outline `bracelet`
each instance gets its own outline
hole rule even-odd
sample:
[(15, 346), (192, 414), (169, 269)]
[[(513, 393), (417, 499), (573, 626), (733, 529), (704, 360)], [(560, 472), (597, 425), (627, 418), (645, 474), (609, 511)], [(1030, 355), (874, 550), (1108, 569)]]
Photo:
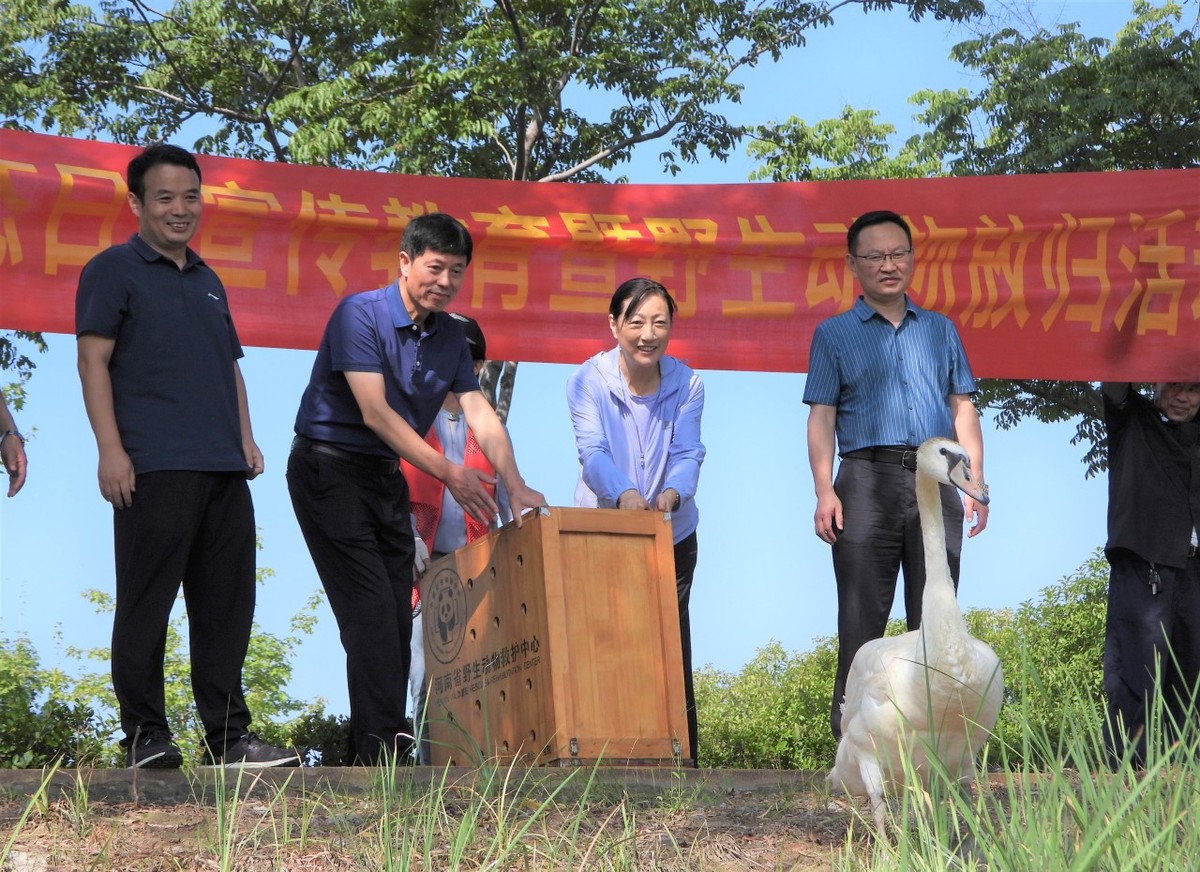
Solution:
[(9, 429), (0, 434), (0, 442), (1, 442), (10, 436), (15, 436), (24, 447), (25, 443), (25, 439), (20, 432), (14, 429)]

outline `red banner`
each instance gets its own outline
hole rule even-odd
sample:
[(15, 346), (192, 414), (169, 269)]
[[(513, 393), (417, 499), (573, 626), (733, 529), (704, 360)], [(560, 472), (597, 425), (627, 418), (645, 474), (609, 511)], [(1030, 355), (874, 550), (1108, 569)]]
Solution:
[[(429, 211), (448, 211), (469, 226), (476, 243), (474, 260), (453, 309), (476, 316), (485, 327), (491, 357), (574, 364), (612, 343), (606, 319), (608, 301), (617, 284), (634, 274), (654, 277), (671, 289), (681, 307), (670, 351), (698, 368), (804, 372), (812, 330), (822, 319), (851, 307), (858, 292), (844, 264), (845, 232), (854, 216), (870, 209), (892, 208), (909, 218), (916, 242), (915, 303), (946, 313), (959, 327), (977, 376), (1013, 378), (1200, 380), (1200, 169), (855, 182), (712, 185), (574, 185), (417, 177), (202, 156), (204, 216), (193, 245), (227, 285), (240, 336), (246, 345), (313, 348), (338, 297), (392, 281), (401, 231), (411, 216)], [(135, 231), (122, 176), (134, 147), (0, 130), (0, 328), (73, 333), (74, 294), (79, 270), (92, 255)]]

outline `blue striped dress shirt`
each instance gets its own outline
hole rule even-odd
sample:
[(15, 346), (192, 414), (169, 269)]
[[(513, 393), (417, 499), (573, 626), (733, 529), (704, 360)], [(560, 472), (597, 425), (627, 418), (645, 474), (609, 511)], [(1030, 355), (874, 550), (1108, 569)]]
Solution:
[(976, 388), (962, 342), (952, 321), (940, 314), (919, 308), (906, 298), (906, 314), (898, 329), (859, 297), (852, 309), (818, 324), (812, 341), (803, 403), (836, 406), (836, 434), (840, 456), (870, 446), (903, 445), (917, 446), (932, 436), (954, 436), (947, 397), (952, 394), (971, 394)]

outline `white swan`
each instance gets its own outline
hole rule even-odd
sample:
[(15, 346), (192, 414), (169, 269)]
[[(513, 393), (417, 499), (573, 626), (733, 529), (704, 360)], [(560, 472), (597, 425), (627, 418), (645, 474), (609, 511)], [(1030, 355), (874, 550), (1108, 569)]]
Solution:
[(926, 581), (923, 593), (921, 628), (902, 635), (877, 639), (864, 644), (855, 655), (847, 679), (842, 718), (842, 736), (828, 782), (850, 794), (869, 798), (878, 832), (883, 833), (886, 814), (884, 790), (902, 785), (907, 774), (901, 755), (907, 753), (910, 769), (927, 786), (934, 756), (950, 776), (966, 786), (973, 782), (976, 756), (996, 722), (1002, 699), (1003, 680), (1000, 661), (989, 645), (969, 635), (956, 596), (948, 565), (938, 483), (951, 484), (986, 505), (987, 493), (971, 476), (969, 457), (960, 444), (946, 438), (934, 438), (921, 445), (917, 453), (916, 492), (925, 553)]

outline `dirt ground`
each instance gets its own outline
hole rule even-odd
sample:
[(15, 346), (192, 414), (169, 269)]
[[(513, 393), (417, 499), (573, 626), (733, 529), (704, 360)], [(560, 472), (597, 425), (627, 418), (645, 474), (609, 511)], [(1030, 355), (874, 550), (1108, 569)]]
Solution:
[[(374, 868), (380, 864), (379, 804), (367, 794), (300, 791), (251, 793), (235, 803), (218, 803), (193, 786), (197, 796), (183, 801), (104, 801), (70, 790), (33, 802), (8, 790), (0, 801), (0, 856), (16, 831), (1, 872), (73, 872), (91, 870), (198, 872), (205, 870), (296, 872)], [(856, 806), (805, 783), (739, 785), (724, 777), (712, 781), (695, 779), (672, 786), (603, 785), (581, 806), (568, 799), (557, 812), (538, 811), (519, 862), (487, 868), (540, 870), (612, 868), (613, 856), (625, 858), (619, 869), (725, 872), (748, 870), (827, 870), (850, 843), (861, 843)], [(483, 821), (478, 850), (468, 849), (458, 869), (481, 869), (492, 823)], [(450, 845), (434, 845), (430, 868), (418, 861), (413, 868), (452, 869)], [(515, 832), (538, 805), (535, 799), (524, 798), (528, 811), (510, 812), (505, 828)], [(236, 815), (236, 827), (221, 827), (220, 818)], [(562, 856), (573, 844), (578, 854), (572, 859)], [(450, 802), (445, 810), (452, 821), (457, 811)], [(234, 835), (223, 848), (222, 833)]]

